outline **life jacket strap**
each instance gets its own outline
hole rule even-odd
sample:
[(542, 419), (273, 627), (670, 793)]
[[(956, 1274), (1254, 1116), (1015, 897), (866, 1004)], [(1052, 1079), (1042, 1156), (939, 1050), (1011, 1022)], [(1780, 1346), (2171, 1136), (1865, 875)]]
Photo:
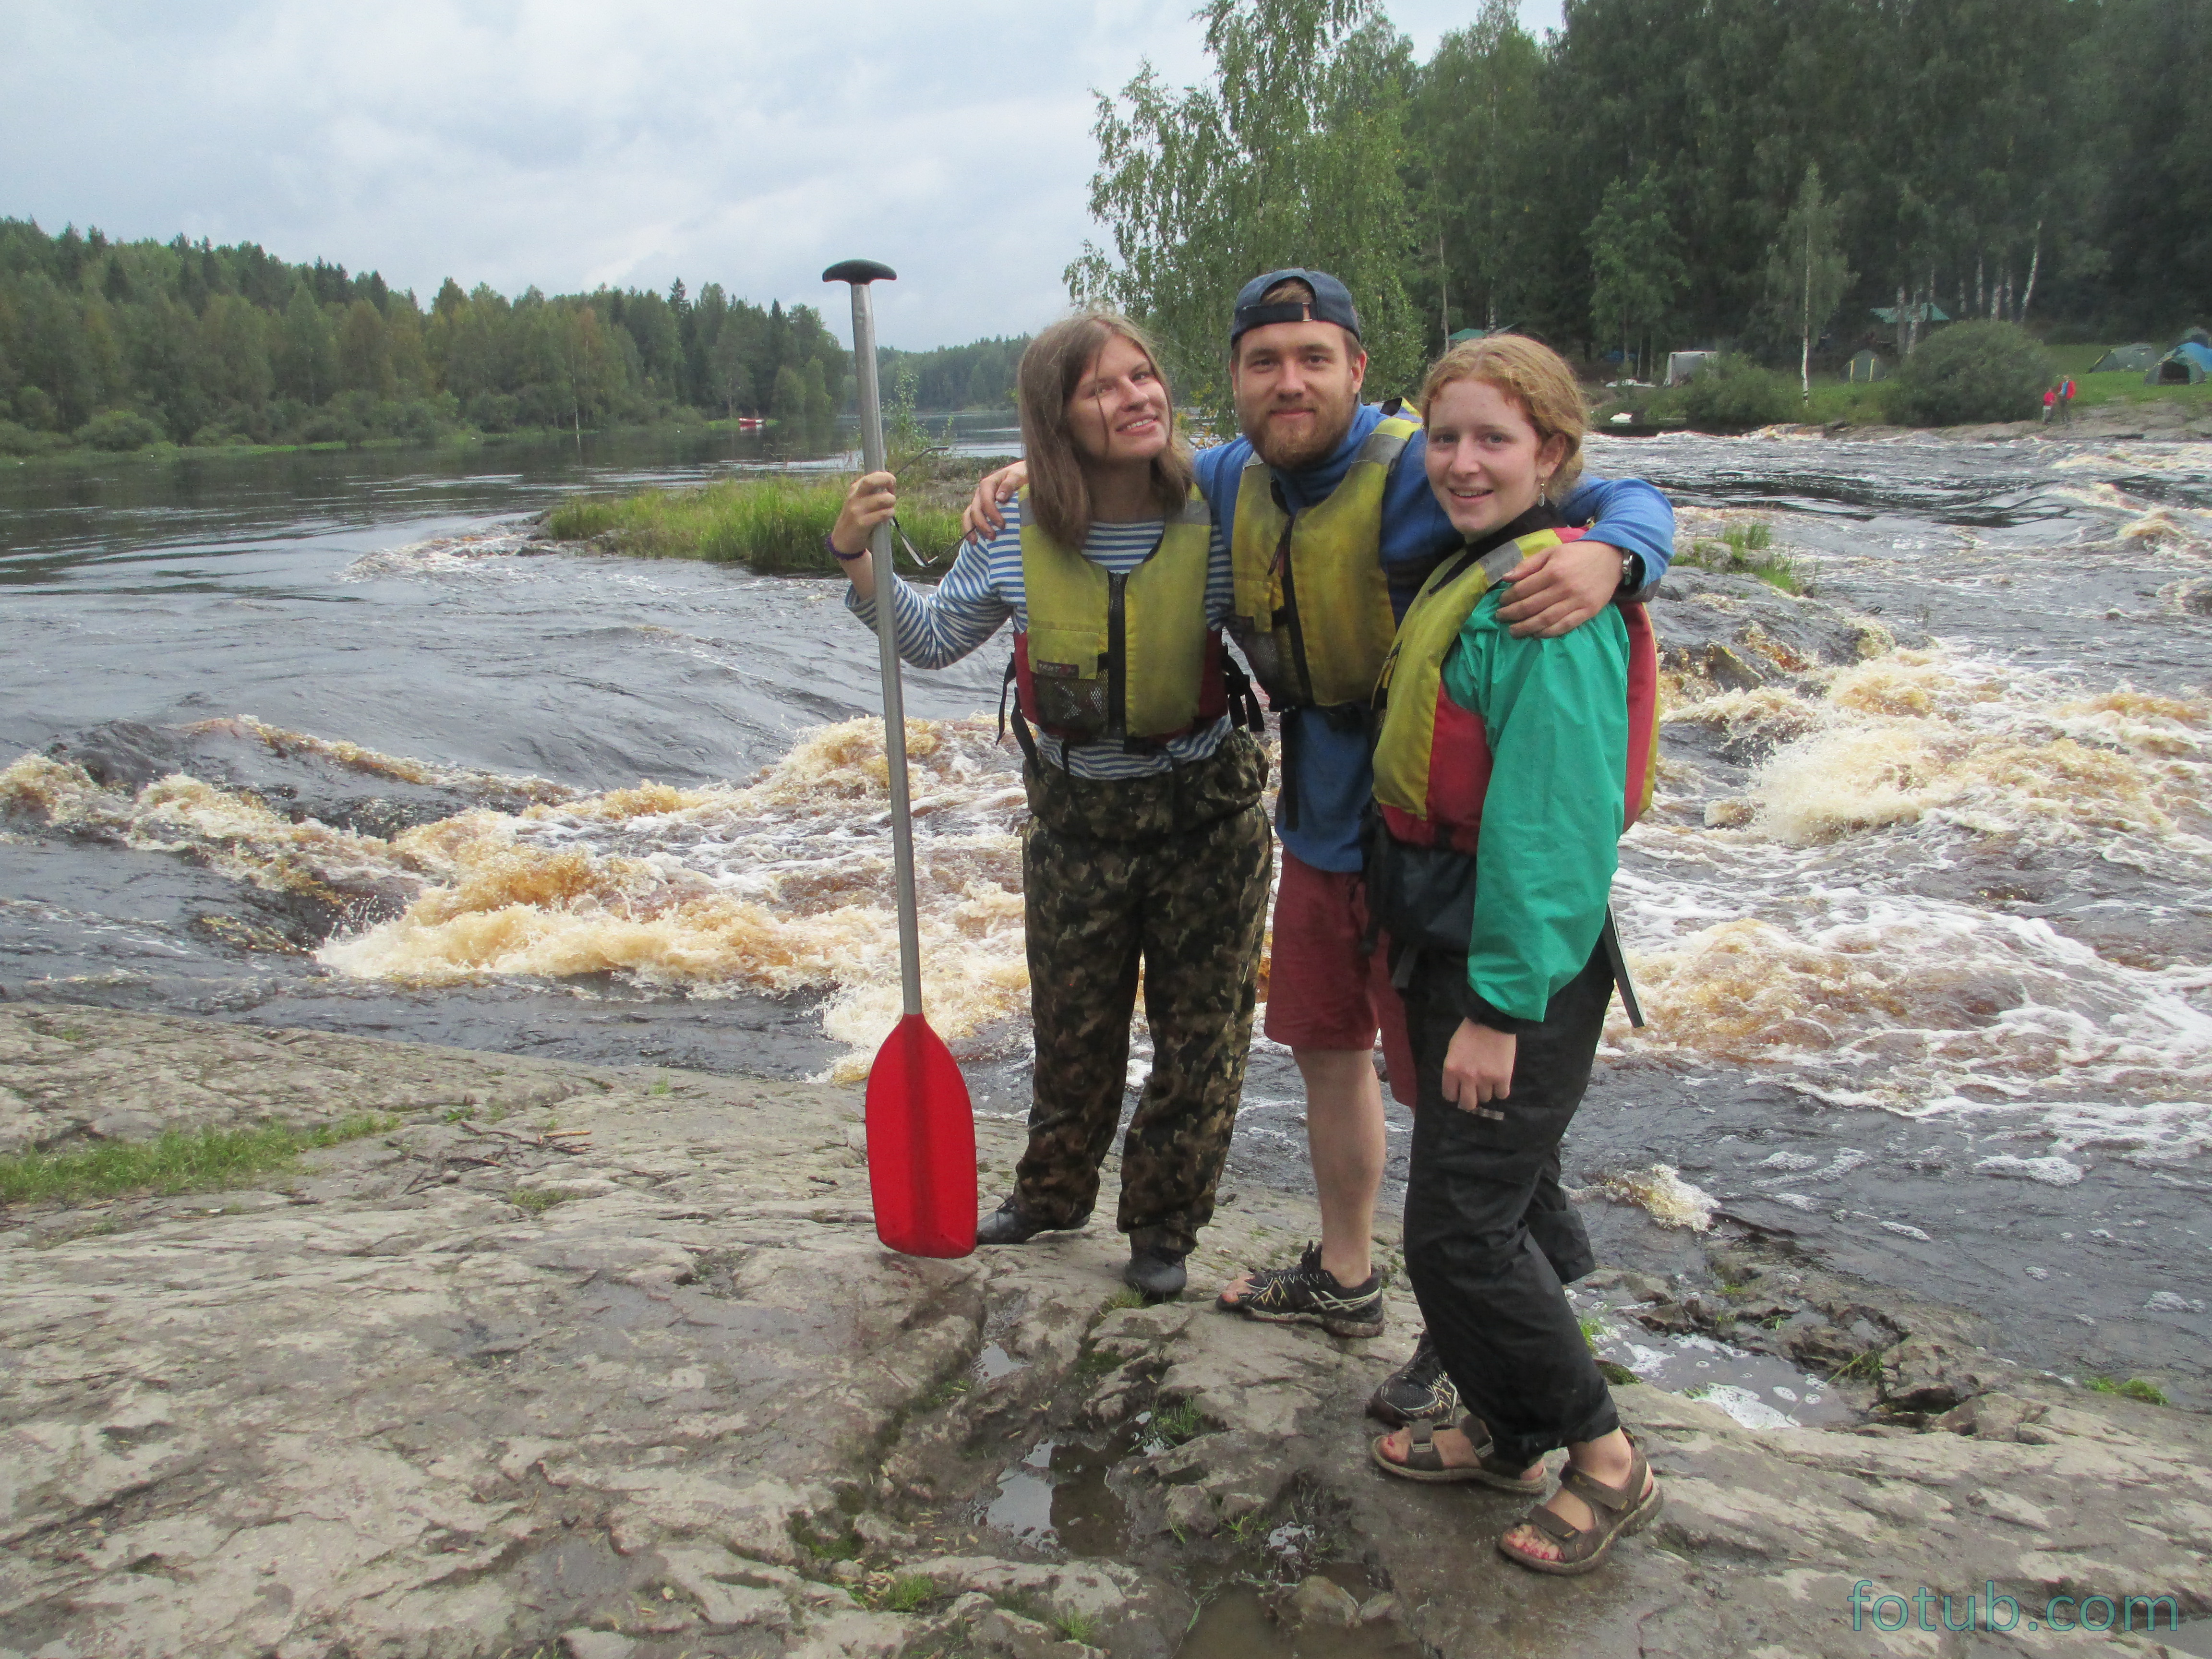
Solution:
[(1027, 761), (1033, 766), (1042, 766), (1042, 757), (1029, 725), (1019, 708), (1018, 698), (1014, 696), (1018, 678), (1016, 660), (1010, 655), (1003, 679), (999, 714), (998, 739), (1002, 743), (1007, 732), (1010, 709), (1013, 731)]
[(1607, 906), (1601, 939), (1608, 966), (1620, 992), (1624, 1009), (1632, 1027), (1641, 1030), (1646, 1024), (1632, 981), (1612, 907)]

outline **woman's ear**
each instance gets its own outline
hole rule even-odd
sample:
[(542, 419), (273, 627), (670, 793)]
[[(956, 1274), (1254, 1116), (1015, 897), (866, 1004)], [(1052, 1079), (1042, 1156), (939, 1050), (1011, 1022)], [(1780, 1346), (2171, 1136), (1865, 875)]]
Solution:
[(1547, 489), (1551, 478), (1563, 463), (1567, 452), (1567, 439), (1562, 434), (1555, 433), (1546, 439), (1540, 447), (1536, 464), (1536, 472), (1540, 488)]

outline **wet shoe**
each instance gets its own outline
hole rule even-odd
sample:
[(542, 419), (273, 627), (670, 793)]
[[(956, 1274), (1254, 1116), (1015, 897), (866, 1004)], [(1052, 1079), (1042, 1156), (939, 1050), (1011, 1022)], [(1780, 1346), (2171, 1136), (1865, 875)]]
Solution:
[(1364, 1339), (1380, 1334), (1383, 1328), (1382, 1276), (1378, 1269), (1357, 1285), (1346, 1287), (1322, 1266), (1319, 1244), (1309, 1244), (1296, 1267), (1258, 1269), (1250, 1273), (1249, 1286), (1239, 1300), (1219, 1304), (1268, 1322), (1301, 1322), (1318, 1325), (1333, 1335)]
[(1151, 1302), (1170, 1301), (1179, 1296), (1188, 1283), (1183, 1255), (1152, 1248), (1134, 1249), (1124, 1274), (1125, 1282)]
[(1379, 1384), (1366, 1406), (1367, 1414), (1397, 1427), (1420, 1420), (1449, 1419), (1457, 1411), (1459, 1401), (1455, 1387), (1446, 1373), (1430, 1334), (1424, 1328), (1411, 1358)]
[(1016, 1200), (1010, 1196), (994, 1212), (981, 1218), (976, 1227), (977, 1245), (1014, 1245), (1026, 1243), (1041, 1232), (1052, 1230), (1041, 1224), (1031, 1221), (1019, 1207)]

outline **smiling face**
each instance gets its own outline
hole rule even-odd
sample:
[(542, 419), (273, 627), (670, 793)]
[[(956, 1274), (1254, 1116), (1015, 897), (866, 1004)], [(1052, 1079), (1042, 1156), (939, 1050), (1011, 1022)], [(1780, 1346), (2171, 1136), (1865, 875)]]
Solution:
[(1463, 379), (1450, 381), (1434, 394), (1426, 414), (1425, 467), (1431, 487), (1454, 526), (1470, 538), (1486, 533), (1518, 519), (1538, 501), (1543, 486), (1558, 467), (1566, 447), (1563, 437), (1540, 438), (1521, 404), (1486, 380)]
[(1272, 324), (1250, 330), (1238, 340), (1231, 370), (1232, 389), (1241, 429), (1265, 462), (1285, 471), (1296, 471), (1327, 458), (1342, 441), (1357, 411), (1367, 357), (1347, 331), (1334, 323), (1304, 321)]
[(1167, 447), (1172, 428), (1168, 395), (1150, 356), (1136, 343), (1118, 333), (1110, 334), (1076, 382), (1066, 404), (1066, 425), (1086, 463), (1115, 465), (1148, 463)]

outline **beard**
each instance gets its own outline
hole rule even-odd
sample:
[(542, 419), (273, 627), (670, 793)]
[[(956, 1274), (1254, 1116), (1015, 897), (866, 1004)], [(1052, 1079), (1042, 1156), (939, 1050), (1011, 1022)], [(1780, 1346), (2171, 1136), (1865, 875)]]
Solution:
[(1303, 432), (1287, 433), (1273, 429), (1267, 416), (1276, 411), (1272, 401), (1259, 409), (1239, 409), (1240, 428), (1262, 460), (1273, 468), (1289, 472), (1300, 471), (1329, 457), (1348, 433), (1358, 404), (1356, 392), (1342, 400), (1316, 401), (1310, 404), (1315, 416)]

